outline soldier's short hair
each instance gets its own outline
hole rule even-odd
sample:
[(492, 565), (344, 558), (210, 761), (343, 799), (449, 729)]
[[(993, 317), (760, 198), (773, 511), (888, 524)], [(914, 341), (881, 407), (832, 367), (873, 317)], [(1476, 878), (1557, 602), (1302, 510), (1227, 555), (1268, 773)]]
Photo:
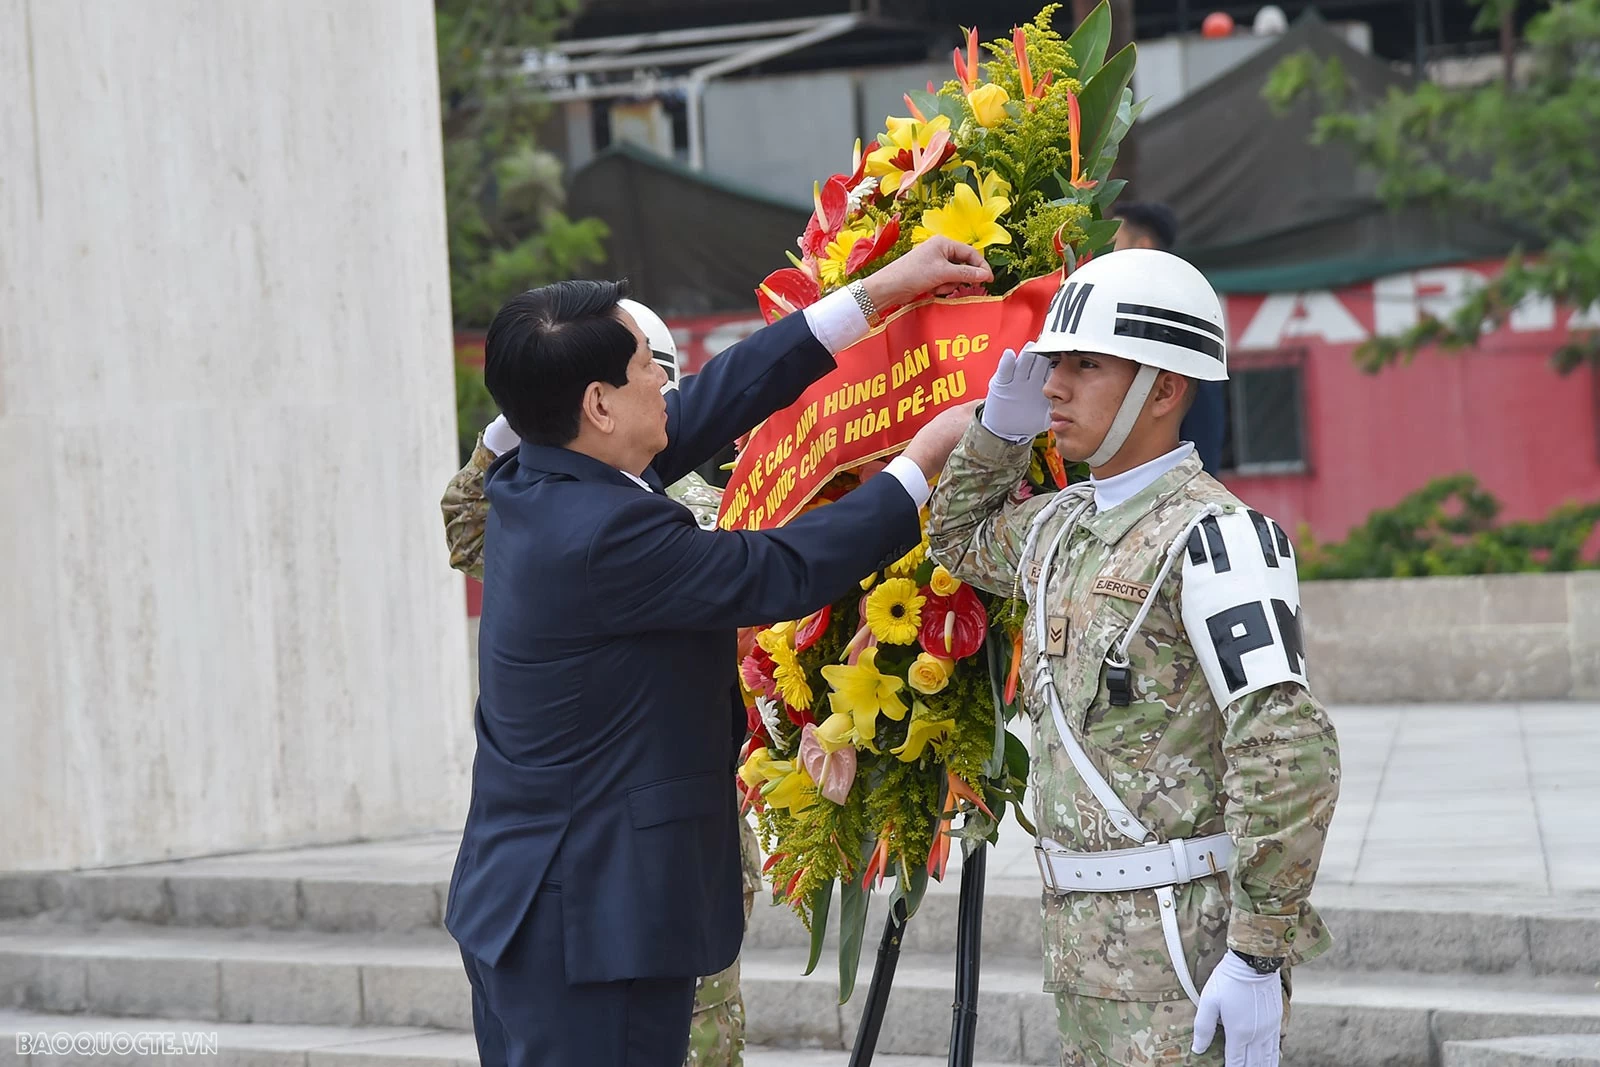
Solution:
[(579, 435), (582, 397), (590, 384), (599, 380), (616, 387), (627, 385), (629, 365), (638, 346), (634, 335), (616, 316), (617, 302), (628, 294), (626, 281), (566, 280), (526, 291), (508, 301), (496, 315), (486, 337), (484, 383), (513, 430), (529, 444), (563, 447)]

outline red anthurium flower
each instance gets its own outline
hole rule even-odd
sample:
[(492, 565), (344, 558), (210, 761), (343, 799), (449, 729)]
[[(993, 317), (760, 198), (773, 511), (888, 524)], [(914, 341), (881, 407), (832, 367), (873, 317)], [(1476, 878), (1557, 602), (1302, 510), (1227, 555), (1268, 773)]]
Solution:
[(771, 322), (800, 310), (820, 300), (822, 296), (819, 281), (806, 272), (792, 266), (774, 272), (765, 279), (757, 291), (758, 304), (765, 320)]
[(814, 183), (814, 211), (803, 234), (797, 243), (807, 260), (815, 259), (824, 253), (828, 244), (837, 236), (845, 221), (848, 211), (849, 192), (851, 185), (845, 175), (834, 175), (822, 184)]
[(795, 652), (802, 653), (809, 650), (826, 631), (831, 621), (831, 606), (825, 606), (820, 610), (800, 622), (795, 631)]
[[(767, 736), (766, 727), (756, 706), (752, 705), (747, 707), (747, 731), (751, 740), (758, 745), (770, 747), (772, 742)], [(746, 747), (750, 747), (748, 741)]]
[(784, 706), (788, 719), (795, 725), (802, 728), (808, 725), (815, 725), (816, 719), (809, 710), (798, 709), (785, 702)]
[(921, 591), (926, 601), (923, 607), (919, 641), (924, 650), (946, 659), (958, 660), (974, 654), (982, 648), (988, 626), (987, 614), (980, 600), (968, 585), (964, 584), (949, 597), (940, 596), (927, 589)]
[(899, 239), (901, 231), (899, 216), (896, 216), (883, 226), (873, 238), (859, 240), (848, 255), (845, 269), (847, 273), (853, 274), (888, 252)]
[(978, 30), (974, 27), (967, 30), (967, 53), (965, 57), (959, 47), (954, 52), (954, 63), (958, 80), (961, 84), (964, 92), (969, 94), (975, 90), (979, 74), (978, 41)]

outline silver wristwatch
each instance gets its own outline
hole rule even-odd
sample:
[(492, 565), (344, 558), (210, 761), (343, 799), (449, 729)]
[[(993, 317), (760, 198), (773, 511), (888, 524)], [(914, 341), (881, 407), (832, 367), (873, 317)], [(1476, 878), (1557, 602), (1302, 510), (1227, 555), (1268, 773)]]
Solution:
[(869, 328), (876, 329), (881, 323), (881, 316), (873, 300), (867, 292), (863, 282), (858, 280), (849, 284), (846, 290), (851, 294), (867, 321)]

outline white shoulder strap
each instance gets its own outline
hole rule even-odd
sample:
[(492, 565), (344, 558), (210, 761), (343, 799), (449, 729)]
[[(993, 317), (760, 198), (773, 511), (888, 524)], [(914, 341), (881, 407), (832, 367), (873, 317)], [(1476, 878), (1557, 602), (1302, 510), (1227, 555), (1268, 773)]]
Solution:
[(1074, 512), (1053, 537), (1041, 562), (1033, 603), (1036, 631), (1036, 670), (1037, 686), (1044, 691), (1060, 739), (1079, 776), (1108, 814), (1115, 831), (1130, 840), (1141, 843), (1153, 838), (1153, 833), (1136, 818), (1093, 763), (1067, 722), (1049, 663), (1045, 605), (1045, 593), (1052, 564), (1061, 544), (1066, 540), (1092, 502), (1089, 496)]

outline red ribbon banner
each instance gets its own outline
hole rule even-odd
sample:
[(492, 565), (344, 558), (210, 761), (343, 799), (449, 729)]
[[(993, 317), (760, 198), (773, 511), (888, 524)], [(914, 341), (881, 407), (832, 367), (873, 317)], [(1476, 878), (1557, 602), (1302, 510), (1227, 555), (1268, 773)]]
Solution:
[(751, 434), (723, 494), (720, 521), (724, 529), (762, 529), (780, 526), (795, 515), (839, 472), (900, 451), (941, 408), (982, 397), (1001, 354), (1035, 339), (1061, 275), (1051, 274), (1026, 281), (1005, 295), (929, 301), (899, 310), (866, 338), (837, 355), (837, 369), (811, 385), (796, 403), (769, 418)]

